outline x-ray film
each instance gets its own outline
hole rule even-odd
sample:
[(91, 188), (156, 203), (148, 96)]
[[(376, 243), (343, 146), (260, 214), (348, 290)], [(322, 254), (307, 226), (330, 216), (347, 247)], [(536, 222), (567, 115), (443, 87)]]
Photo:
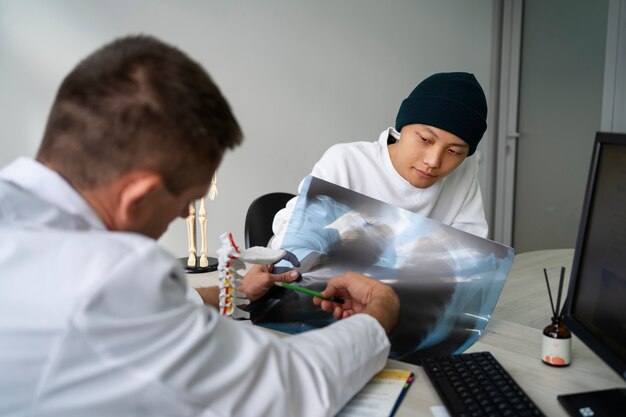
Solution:
[[(414, 363), (423, 357), (439, 354), (462, 353), (478, 339), (490, 318), (511, 267), (514, 256), (512, 248), (473, 235), (444, 224), (313, 177), (308, 177), (304, 182), (283, 242), (283, 248), (295, 254), (301, 262), (300, 271), (302, 275), (299, 285), (319, 292), (325, 289), (327, 280), (346, 271), (359, 272), (386, 283), (395, 289), (401, 301), (400, 320), (391, 335), (391, 358)], [(325, 326), (334, 321), (333, 317), (312, 303), (311, 296), (277, 288), (249, 307), (254, 324), (293, 334)]]

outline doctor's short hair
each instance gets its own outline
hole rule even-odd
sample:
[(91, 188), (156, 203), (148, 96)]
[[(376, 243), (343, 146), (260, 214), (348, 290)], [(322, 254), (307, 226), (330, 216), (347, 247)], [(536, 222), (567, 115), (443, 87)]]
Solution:
[(88, 189), (109, 183), (125, 173), (135, 170), (148, 170), (159, 173), (170, 191), (177, 195), (188, 187), (208, 183), (224, 152), (240, 144), (242, 140), (241, 130), (225, 98), (205, 70), (182, 51), (151, 36), (138, 35), (120, 38), (98, 49), (79, 63), (65, 78), (59, 88), (51, 110), (37, 159), (51, 166), (59, 172), (77, 189)]

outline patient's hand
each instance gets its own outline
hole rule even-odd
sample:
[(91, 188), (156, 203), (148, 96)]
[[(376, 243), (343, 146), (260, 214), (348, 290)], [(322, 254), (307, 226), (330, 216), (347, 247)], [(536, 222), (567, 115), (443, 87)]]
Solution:
[(292, 270), (279, 274), (272, 273), (273, 269), (273, 265), (253, 265), (240, 282), (240, 286), (236, 290), (243, 292), (250, 301), (255, 301), (263, 296), (269, 289), (273, 287), (275, 282), (291, 282), (295, 280), (299, 277), (298, 271)]

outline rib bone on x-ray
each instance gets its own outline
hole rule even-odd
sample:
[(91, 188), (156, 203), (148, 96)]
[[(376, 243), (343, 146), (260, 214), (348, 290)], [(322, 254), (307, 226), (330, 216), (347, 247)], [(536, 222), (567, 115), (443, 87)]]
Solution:
[[(304, 182), (283, 241), (283, 249), (294, 253), (302, 263), (299, 269), (302, 275), (300, 285), (318, 291), (325, 289), (327, 280), (346, 271), (357, 271), (386, 283), (395, 289), (401, 301), (400, 320), (391, 334), (391, 358), (415, 363), (425, 356), (463, 352), (479, 338), (490, 318), (515, 256), (512, 248), (470, 234), (417, 214), (379, 201), (314, 177), (308, 177)], [(289, 333), (297, 333), (325, 326), (333, 322), (333, 317), (312, 303), (311, 296), (277, 288), (248, 308), (255, 324)]]

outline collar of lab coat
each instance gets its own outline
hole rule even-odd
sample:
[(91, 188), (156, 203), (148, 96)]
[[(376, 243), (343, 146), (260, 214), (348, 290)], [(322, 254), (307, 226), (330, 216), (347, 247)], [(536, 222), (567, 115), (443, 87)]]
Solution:
[(27, 157), (20, 157), (0, 171), (0, 178), (8, 181), (36, 195), (40, 198), (70, 214), (83, 218), (92, 228), (96, 229), (105, 230), (106, 228), (101, 219), (81, 195), (61, 176), (56, 172), (35, 160)]

